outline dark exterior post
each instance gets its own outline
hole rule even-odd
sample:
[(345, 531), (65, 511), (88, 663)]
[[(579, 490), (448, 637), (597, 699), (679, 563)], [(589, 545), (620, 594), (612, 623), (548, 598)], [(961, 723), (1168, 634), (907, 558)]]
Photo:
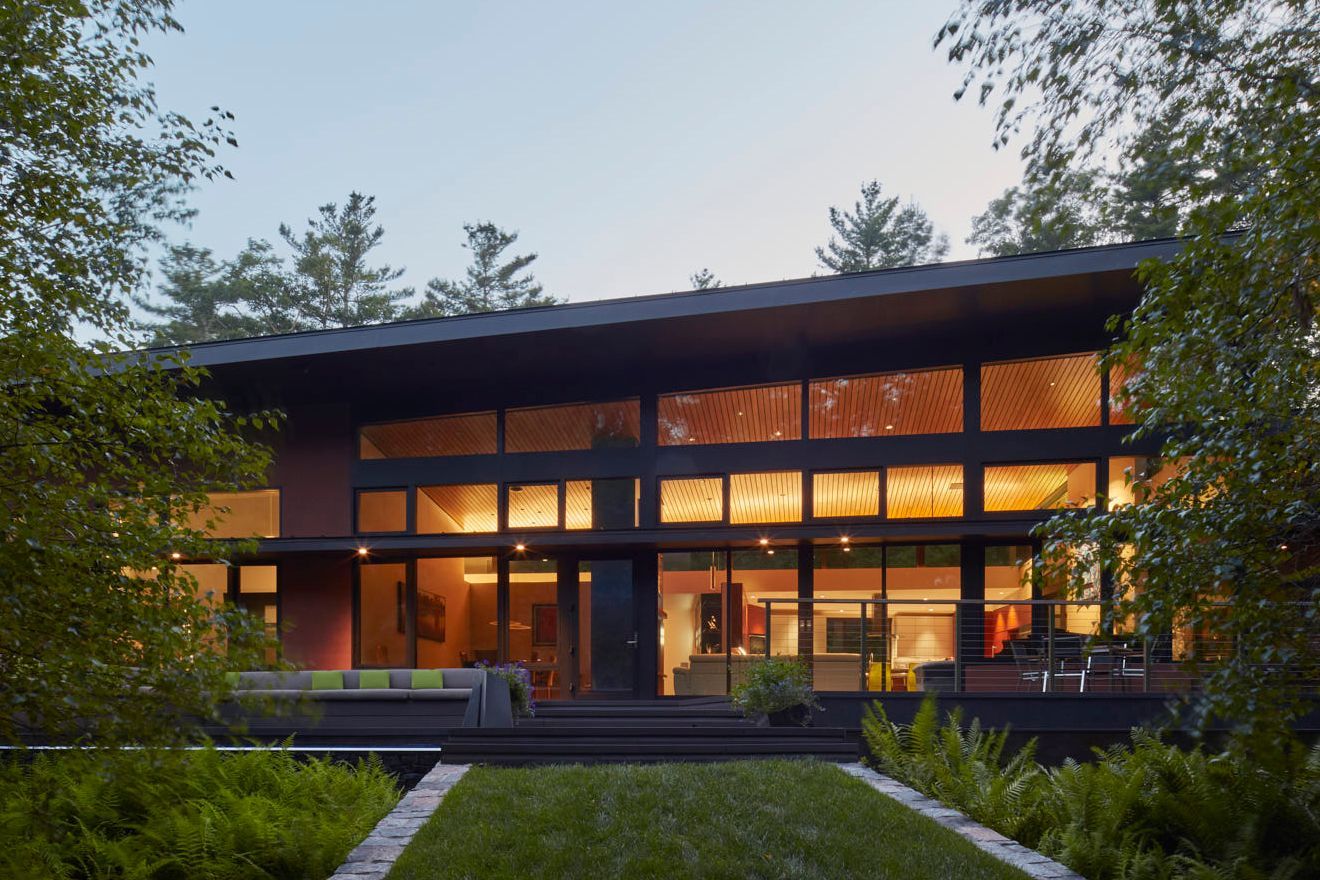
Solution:
[(961, 596), (963, 600), (970, 600), (956, 606), (955, 622), (958, 641), (955, 658), (955, 687), (959, 692), (965, 689), (965, 674), (968, 661), (979, 657), (984, 653), (985, 613), (984, 541), (980, 539), (970, 539), (963, 542), (960, 555)]
[[(798, 656), (804, 658), (809, 670), (814, 674), (814, 614), (812, 602), (798, 603)], [(810, 541), (799, 541), (797, 554), (799, 598), (810, 599), (814, 597), (814, 548)]]

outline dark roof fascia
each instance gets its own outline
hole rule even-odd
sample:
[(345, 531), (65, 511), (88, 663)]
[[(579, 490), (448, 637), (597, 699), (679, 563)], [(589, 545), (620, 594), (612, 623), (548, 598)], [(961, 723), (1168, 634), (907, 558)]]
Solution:
[[(967, 288), (1135, 269), (1140, 262), (1150, 258), (1168, 259), (1182, 247), (1182, 240), (1165, 239), (1154, 241), (811, 278), (743, 286), (565, 304), (556, 306), (204, 343), (188, 346), (191, 365), (206, 367), (532, 333), (835, 302), (932, 290)], [(178, 348), (149, 350), (164, 354)]]

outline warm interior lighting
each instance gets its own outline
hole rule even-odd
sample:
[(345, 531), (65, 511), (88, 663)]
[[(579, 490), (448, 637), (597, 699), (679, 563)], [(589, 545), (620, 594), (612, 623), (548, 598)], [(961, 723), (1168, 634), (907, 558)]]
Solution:
[(519, 542), (515, 546), (515, 550), (518, 552), (523, 552), (527, 549), (524, 543)]
[(366, 547), (359, 547), (357, 550), (357, 555), (360, 557), (364, 557), (368, 556), (369, 552)]
[(760, 546), (767, 546), (769, 543), (769, 539), (763, 537), (759, 539)]
[(179, 560), (182, 558), (182, 554), (179, 552), (171, 552), (171, 560)]
[(850, 540), (849, 536), (845, 535), (840, 538), (842, 543), (847, 544)]
[(844, 547), (843, 545), (842, 551), (848, 554), (851, 550), (850, 546), (845, 545)]
[(775, 550), (772, 548), (766, 550), (767, 555), (775, 555)]

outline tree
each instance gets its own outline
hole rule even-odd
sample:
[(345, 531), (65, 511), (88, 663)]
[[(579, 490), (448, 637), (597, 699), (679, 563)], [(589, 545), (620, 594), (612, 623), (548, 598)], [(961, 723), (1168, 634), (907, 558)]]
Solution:
[(1179, 464), (1179, 476), (1156, 487), (1137, 474), (1137, 501), (1110, 509), (1056, 517), (1043, 526), (1045, 568), (1079, 585), (1097, 564), (1115, 586), (1110, 621), (1133, 619), (1138, 633), (1151, 638), (1176, 627), (1230, 647), (1195, 659), (1205, 690), (1193, 699), (1195, 718), (1233, 720), (1256, 748), (1266, 748), (1309, 703), (1303, 688), (1320, 673), (1320, 393), (1320, 101), (1320, 6), (1298, 0), (1273, 3), (1148, 0), (1079, 0), (1064, 7), (1046, 0), (988, 4), (966, 0), (936, 38), (967, 71), (962, 90), (996, 106), (997, 144), (1029, 130), (1023, 150), (1030, 171), (1047, 175), (1063, 168), (1102, 167), (1110, 156), (1130, 157), (1141, 135), (1162, 126), (1156, 164), (1165, 193), (1159, 203), (1176, 206), (1188, 241), (1175, 258), (1144, 263), (1138, 273), (1146, 291), (1131, 316), (1111, 322), (1118, 337), (1104, 360), (1134, 372), (1118, 395), (1137, 420), (1134, 436), (1165, 438), (1163, 457)]
[(822, 266), (834, 272), (852, 272), (938, 262), (948, 253), (949, 245), (946, 235), (936, 233), (930, 219), (914, 200), (902, 206), (898, 197), (883, 198), (881, 185), (874, 180), (861, 186), (861, 197), (851, 213), (833, 207), (829, 208), (829, 221), (835, 233), (826, 247), (816, 247), (816, 256)]
[(307, 328), (308, 324), (299, 314), (299, 304), (294, 294), (295, 286), (269, 242), (250, 239), (242, 251), (231, 261), (217, 264), (210, 250), (197, 248), (189, 244), (171, 247), (160, 264), (164, 282), (157, 290), (164, 303), (159, 305), (143, 296), (133, 296), (134, 303), (149, 314), (166, 320), (145, 323), (142, 328), (150, 332), (152, 345), (182, 345), (190, 343), (292, 332)]
[(448, 316), (502, 310), (553, 305), (562, 301), (544, 294), (542, 285), (536, 281), (529, 267), (538, 258), (535, 253), (505, 258), (504, 252), (518, 241), (518, 233), (504, 231), (489, 221), (463, 226), (468, 240), (463, 246), (471, 252), (472, 260), (463, 282), (434, 278), (428, 282), (422, 302), (408, 311), (407, 316), (417, 318)]
[[(138, 43), (147, 32), (178, 30), (164, 0), (91, 0), (81, 3), (10, 2), (0, 13), (5, 76), (0, 81), (0, 355), (0, 506), (5, 512), (0, 555), (0, 739), (15, 743), (24, 732), (107, 743), (169, 740), (186, 730), (182, 717), (209, 717), (225, 688), (224, 669), (258, 661), (267, 646), (261, 624), (229, 606), (215, 607), (197, 597), (195, 581), (180, 572), (172, 557), (213, 554), (199, 532), (180, 525), (212, 490), (250, 486), (259, 479), (270, 458), (264, 448), (244, 440), (239, 432), (269, 426), (265, 414), (248, 419), (196, 394), (205, 375), (180, 357), (156, 358), (114, 352), (135, 346), (126, 302), (144, 277), (147, 244), (160, 239), (160, 225), (187, 215), (180, 197), (194, 181), (224, 175), (214, 153), (231, 137), (219, 112), (201, 124), (158, 110), (152, 89), (137, 80), (150, 63)], [(210, 273), (206, 260), (197, 253), (180, 259), (179, 272)], [(95, 334), (98, 343), (81, 343), (78, 334)], [(223, 640), (227, 657), (212, 649)]]
[(319, 217), (308, 220), (307, 228), (299, 238), (287, 224), (280, 224), (279, 233), (293, 251), (295, 295), (300, 315), (313, 326), (323, 328), (352, 326), (390, 321), (398, 318), (401, 310), (400, 301), (413, 295), (411, 289), (389, 289), (390, 283), (398, 279), (405, 271), (385, 266), (373, 267), (367, 264), (368, 254), (379, 245), (384, 235), (383, 226), (373, 224), (376, 211), (374, 198), (354, 191), (342, 208), (330, 202), (320, 207)]
[(703, 290), (719, 288), (723, 286), (721, 281), (707, 268), (703, 268), (689, 275), (689, 281), (693, 290)]
[(979, 253), (995, 257), (1079, 247), (1101, 243), (1104, 238), (1104, 226), (1101, 216), (1100, 202), (1103, 195), (1092, 174), (1068, 173), (1043, 182), (1024, 181), (1020, 187), (1012, 187), (990, 202), (985, 212), (973, 218), (972, 231), (965, 241), (977, 247)]

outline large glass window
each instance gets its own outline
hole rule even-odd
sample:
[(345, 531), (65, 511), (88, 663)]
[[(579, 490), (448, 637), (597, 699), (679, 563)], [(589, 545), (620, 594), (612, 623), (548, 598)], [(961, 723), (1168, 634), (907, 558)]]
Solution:
[(210, 506), (189, 515), (186, 523), (188, 528), (206, 531), (208, 537), (219, 539), (270, 538), (279, 537), (280, 507), (280, 492), (277, 488), (247, 491), (211, 493), (209, 497)]
[(981, 429), (985, 431), (1086, 427), (1099, 425), (1101, 417), (1101, 383), (1094, 353), (985, 364), (981, 368)]
[(986, 512), (1048, 510), (1075, 507), (1087, 507), (1094, 504), (1096, 489), (1096, 466), (1093, 462), (1003, 466), (989, 466), (984, 469), (984, 508)]
[(1109, 370), (1109, 423), (1115, 425), (1134, 424), (1135, 420), (1129, 409), (1119, 400), (1120, 394), (1129, 379), (1139, 368), (1133, 364), (1123, 364), (1119, 363), (1111, 366)]
[(419, 534), (467, 533), (495, 532), (498, 528), (497, 518), (498, 488), (496, 484), (454, 484), (418, 487), (416, 495), (416, 529)]
[[(1039, 645), (1028, 640), (1032, 630), (1032, 607), (1028, 605), (996, 604), (1010, 600), (1030, 600), (1032, 596), (1031, 579), (1033, 554), (1031, 545), (993, 545), (985, 547), (984, 566), (984, 587), (986, 603), (984, 617), (984, 645), (983, 656), (991, 658), (1005, 653), (1021, 661), (1037, 655)], [(1016, 690), (1023, 681), (1011, 679), (1000, 683)]]
[(1138, 457), (1126, 456), (1108, 458), (1107, 498), (1110, 509), (1126, 504), (1133, 504), (1148, 498), (1164, 484), (1182, 470), (1183, 462), (1179, 460), (1167, 460), (1157, 457)]
[(802, 475), (800, 470), (764, 473), (736, 474), (730, 475), (730, 523), (737, 524), (797, 522), (801, 520), (802, 504)]
[(640, 409), (638, 399), (613, 402), (548, 406), (507, 410), (505, 417), (505, 451), (510, 453), (582, 450), (638, 446), (640, 433)]
[(658, 402), (658, 439), (661, 446), (758, 442), (801, 439), (801, 385), (797, 382), (765, 386), (692, 392), (662, 395)]
[(566, 649), (559, 637), (557, 567), (554, 559), (513, 560), (510, 564), (508, 659), (523, 664), (531, 674), (534, 696), (538, 699), (556, 699), (567, 694), (566, 688), (560, 674), (560, 656)]
[(895, 467), (886, 469), (886, 516), (891, 519), (918, 518), (959, 517), (963, 514), (964, 485), (962, 465), (937, 465), (933, 466)]
[(886, 548), (886, 595), (889, 600), (903, 600), (888, 607), (893, 661), (893, 678), (920, 690), (952, 689), (956, 643), (954, 601), (961, 597), (960, 547), (956, 545), (927, 544), (910, 546), (894, 546)]
[(215, 609), (219, 607), (228, 599), (229, 566), (222, 563), (186, 563), (178, 566), (178, 572), (191, 576), (195, 580), (197, 597)]
[(857, 471), (853, 472), (832, 472), (816, 473), (812, 475), (812, 497), (813, 517), (818, 518), (878, 517), (880, 512), (879, 471)]
[(508, 528), (513, 529), (540, 528), (555, 528), (559, 526), (559, 485), (554, 483), (515, 484), (507, 486), (508, 498)]
[(719, 695), (727, 692), (727, 671), (724, 642), (724, 589), (728, 578), (727, 555), (724, 551), (696, 551), (692, 552), (666, 552), (660, 555), (657, 616), (661, 694), (666, 695)]
[(395, 490), (360, 490), (357, 494), (357, 530), (362, 533), (376, 533), (403, 532), (407, 530), (407, 491), (403, 489)]
[(812, 630), (814, 646), (813, 670), (816, 687), (822, 690), (859, 690), (864, 680), (867, 690), (893, 690), (892, 667), (886, 646), (883, 607), (850, 600), (883, 599), (883, 546), (856, 545), (837, 547), (817, 547), (814, 556), (814, 595), (817, 600), (812, 606)]
[[(238, 580), (237, 605), (263, 622), (267, 638), (274, 639), (278, 637), (278, 568), (273, 565), (243, 565), (238, 568)], [(274, 664), (277, 660), (275, 648), (269, 648), (265, 659), (268, 664)]]
[(496, 414), (492, 411), (385, 423), (361, 427), (359, 435), (359, 458), (364, 459), (382, 459), (493, 454), (497, 451), (496, 434)]
[(640, 481), (635, 478), (589, 480), (571, 481), (565, 482), (565, 529), (572, 530), (635, 528), (638, 524), (638, 505)]
[(718, 477), (664, 479), (660, 480), (660, 520), (662, 524), (681, 523), (722, 522), (724, 514), (723, 495), (723, 479)]
[(963, 430), (963, 381), (961, 367), (934, 370), (890, 373), (819, 380), (809, 383), (809, 436), (814, 439), (827, 438), (870, 437), (959, 432)]
[(406, 667), (413, 663), (409, 649), (410, 633), (407, 609), (407, 567), (404, 562), (362, 564), (359, 569), (358, 650), (360, 665), (364, 667)]
[(423, 558), (416, 561), (416, 625), (417, 665), (423, 668), (453, 668), (470, 666), (479, 661), (496, 662), (498, 646), (497, 607), (497, 577), (494, 558), (486, 557), (469, 558)]

